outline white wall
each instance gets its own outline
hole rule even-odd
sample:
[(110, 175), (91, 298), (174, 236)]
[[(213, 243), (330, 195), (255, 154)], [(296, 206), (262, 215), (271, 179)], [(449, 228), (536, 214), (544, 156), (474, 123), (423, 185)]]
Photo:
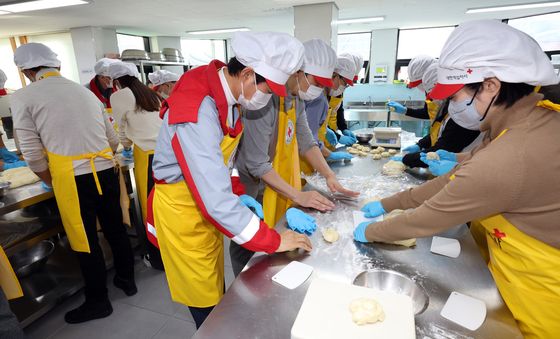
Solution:
[(337, 50), (337, 26), (331, 24), (338, 19), (338, 8), (334, 2), (327, 2), (329, 3), (324, 3), (308, 5), (294, 6), (294, 36), (302, 42), (304, 42), (314, 38), (319, 38), (330, 44), (333, 49)]
[(370, 59), (370, 83), (373, 79), (373, 73), (372, 71), (375, 64), (384, 64), (388, 66), (388, 77), (387, 81), (391, 84), (394, 79), (395, 65), (397, 51), (398, 35), (398, 29), (385, 29), (381, 30), (373, 30), (372, 33), (371, 54)]
[(116, 35), (116, 30), (89, 26), (87, 27), (72, 28), (70, 32), (74, 46), (74, 53), (79, 75), (79, 82), (86, 85), (95, 76), (94, 67), (96, 61), (105, 56), (106, 53), (118, 53), (118, 49)]

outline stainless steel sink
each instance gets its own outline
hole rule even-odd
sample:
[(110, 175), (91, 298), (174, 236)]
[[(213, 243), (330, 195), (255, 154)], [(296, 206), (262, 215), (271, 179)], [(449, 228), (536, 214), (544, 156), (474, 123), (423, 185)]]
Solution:
[(382, 291), (388, 291), (399, 294), (407, 295), (412, 299), (415, 315), (421, 314), (423, 312), (427, 309), (429, 302), (429, 298), (424, 289), (406, 275), (392, 270), (367, 270), (357, 275), (353, 282), (354, 285), (366, 287)]

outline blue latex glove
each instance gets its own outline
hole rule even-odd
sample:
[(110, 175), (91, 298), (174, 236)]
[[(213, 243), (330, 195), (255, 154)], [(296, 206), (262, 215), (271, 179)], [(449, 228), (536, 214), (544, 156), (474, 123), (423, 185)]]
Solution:
[(387, 104), (388, 107), (393, 108), (396, 113), (398, 113), (402, 114), (406, 113), (407, 109), (405, 106), (397, 102), (391, 101), (390, 100)]
[(3, 170), (5, 170), (22, 167), (26, 167), (27, 165), (25, 161), (15, 161), (17, 162), (8, 163), (4, 163), (3, 168)]
[(247, 207), (252, 210), (254, 214), (258, 216), (260, 219), (264, 219), (264, 214), (263, 210), (262, 205), (258, 202), (252, 197), (248, 195), (244, 194), (244, 195), (239, 196), (240, 201)]
[(403, 156), (397, 155), (392, 157), (391, 156), (390, 160), (402, 162), (403, 158)]
[(366, 239), (365, 232), (370, 223), (370, 222), (365, 221), (367, 222), (363, 222), (356, 227), (353, 233), (354, 237), (354, 241), (355, 240), (362, 243), (366, 243), (370, 242)]
[(329, 156), (325, 159), (329, 161), (350, 160), (354, 157), (351, 154), (343, 152), (331, 152)]
[(365, 204), (361, 209), (362, 212), (365, 212), (364, 216), (367, 218), (373, 218), (381, 215), (386, 213), (383, 206), (380, 201), (375, 201)]
[(334, 146), (338, 143), (337, 138), (337, 136), (335, 132), (328, 128), (326, 130), (326, 139), (330, 144)]
[(299, 233), (304, 234), (311, 235), (315, 231), (317, 227), (314, 218), (308, 215), (302, 211), (298, 209), (294, 208), (289, 208), (286, 213), (286, 217), (288, 225), (288, 228)]
[(51, 192), (52, 191), (52, 187), (48, 186), (45, 182), (41, 182), (41, 187), (48, 192)]
[(3, 148), (0, 148), (0, 155), (6, 164), (7, 163), (13, 163), (21, 160), (20, 159), (15, 153), (8, 151), (5, 147), (1, 147)]
[(401, 150), (404, 152), (413, 153), (420, 152), (420, 146), (419, 146), (416, 144), (409, 146)]
[(131, 159), (133, 158), (133, 153), (132, 148), (130, 149), (125, 149), (122, 151), (122, 155), (124, 158)]
[(357, 138), (355, 134), (350, 130), (348, 129), (344, 129), (346, 130), (342, 131), (343, 135), (353, 138), (355, 142), (357, 142)]
[(340, 143), (346, 146), (350, 146), (357, 142), (357, 140), (349, 136), (344, 135), (340, 137), (339, 142)]
[(455, 153), (439, 149), (441, 150), (437, 150), (436, 152), (441, 160), (448, 160), (450, 161), (457, 162), (457, 157)]
[(425, 158), (424, 159), (420, 159), (429, 166), (429, 169), (432, 174), (436, 176), (440, 176), (445, 174), (452, 170), (457, 164), (457, 162), (446, 160), (429, 160)]

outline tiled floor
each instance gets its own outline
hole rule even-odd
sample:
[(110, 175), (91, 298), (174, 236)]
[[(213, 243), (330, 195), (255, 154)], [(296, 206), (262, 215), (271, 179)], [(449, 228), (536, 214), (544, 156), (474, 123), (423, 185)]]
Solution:
[[(117, 339), (131, 338), (135, 339), (152, 338), (162, 339), (181, 338), (190, 338), (196, 331), (194, 322), (187, 307), (176, 303), (171, 300), (168, 287), (164, 273), (144, 266), (142, 262), (137, 259), (136, 268), (136, 280), (138, 288), (138, 294), (128, 298), (121, 290), (115, 288), (111, 283), (113, 272), (109, 272), (108, 286), (109, 294), (114, 310), (112, 315), (106, 318), (75, 325), (66, 324), (64, 320), (64, 313), (80, 305), (83, 300), (83, 296), (81, 292), (66, 301), (26, 328), (25, 332), (30, 339), (88, 339), (92, 338)], [(225, 238), (224, 245), (226, 286), (229, 287), (234, 278), (229, 255), (229, 239)]]

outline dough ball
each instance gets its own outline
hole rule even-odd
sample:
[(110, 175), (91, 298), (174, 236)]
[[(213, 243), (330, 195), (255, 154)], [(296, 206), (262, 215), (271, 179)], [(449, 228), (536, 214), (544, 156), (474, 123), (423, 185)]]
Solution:
[(379, 146), (377, 149), (381, 152), (384, 152), (386, 149), (383, 147)]
[(392, 155), (393, 155), (397, 154), (397, 150), (393, 149), (389, 149), (388, 152)]
[(339, 240), (339, 233), (334, 228), (330, 227), (325, 229), (324, 230), (323, 228), (322, 233), (324, 240), (330, 243), (333, 243)]
[(358, 325), (362, 325), (374, 323), (381, 322), (385, 320), (385, 314), (382, 306), (375, 299), (369, 298), (360, 298), (352, 301), (349, 306), (349, 309), (352, 315), (352, 320)]
[(348, 148), (347, 151), (351, 154), (358, 154), (360, 151), (354, 148)]
[(435, 152), (428, 152), (426, 155), (426, 159), (429, 160), (440, 160), (439, 155)]
[(369, 153), (364, 151), (360, 151), (359, 153), (359, 157), (360, 156), (364, 157), (368, 155)]
[(384, 165), (382, 169), (382, 173), (386, 175), (393, 176), (401, 175), (404, 171), (406, 167), (402, 162), (400, 162), (391, 160), (384, 164)]
[[(408, 239), (391, 242), (390, 244), (398, 245), (407, 247), (411, 247), (416, 245), (416, 238), (410, 238), (412, 239)], [(384, 216), (384, 219), (390, 219), (405, 213), (405, 211), (400, 209), (395, 209), (389, 213)]]
[(383, 158), (387, 158), (391, 156), (392, 155), (388, 152), (382, 152), (381, 155)]
[(381, 150), (380, 152), (378, 149), (375, 149), (371, 150), (371, 153), (374, 154), (381, 154)]
[(358, 143), (356, 143), (352, 145), (352, 147), (357, 148), (361, 145)]
[(381, 154), (377, 153), (376, 154), (372, 154), (372, 159), (375, 160), (380, 160), (382, 158)]

